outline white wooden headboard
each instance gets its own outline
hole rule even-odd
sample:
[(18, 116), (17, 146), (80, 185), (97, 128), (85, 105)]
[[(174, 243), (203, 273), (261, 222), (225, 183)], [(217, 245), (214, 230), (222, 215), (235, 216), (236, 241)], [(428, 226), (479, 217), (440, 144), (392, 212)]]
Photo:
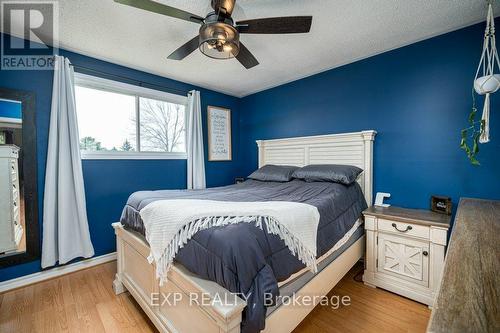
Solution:
[(372, 205), (373, 177), (373, 144), (376, 133), (373, 129), (367, 131), (326, 135), (313, 136), (266, 140), (256, 140), (259, 151), (259, 167), (267, 164), (303, 166), (311, 164), (332, 164), (353, 165), (362, 168), (364, 171), (358, 179), (366, 199), (368, 205)]

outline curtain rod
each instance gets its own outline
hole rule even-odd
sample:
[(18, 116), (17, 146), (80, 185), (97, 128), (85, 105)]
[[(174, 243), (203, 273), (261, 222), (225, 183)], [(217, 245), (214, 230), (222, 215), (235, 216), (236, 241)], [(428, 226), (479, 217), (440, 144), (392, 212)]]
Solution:
[(192, 92), (173, 88), (152, 83), (149, 83), (119, 75), (101, 71), (83, 66), (71, 64), (77, 72), (89, 72), (104, 75), (109, 77), (113, 77), (117, 79), (124, 80), (131, 82), (135, 82), (138, 85), (144, 87), (157, 87), (164, 91), (166, 90), (170, 92), (176, 93), (184, 96), (189, 94)]

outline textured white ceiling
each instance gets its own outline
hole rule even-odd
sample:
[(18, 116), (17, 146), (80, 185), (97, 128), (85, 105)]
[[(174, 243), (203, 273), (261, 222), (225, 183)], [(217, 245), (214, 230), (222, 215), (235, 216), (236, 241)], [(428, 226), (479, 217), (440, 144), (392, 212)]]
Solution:
[[(241, 40), (261, 63), (248, 71), (235, 60), (213, 60), (196, 51), (182, 61), (166, 60), (170, 53), (197, 34), (199, 25), (118, 4), (110, 0), (60, 0), (60, 46), (80, 53), (163, 76), (187, 82), (235, 96), (243, 96), (307, 76), (433, 36), (460, 28), (483, 20), (486, 15), (486, 2), (482, 0), (237, 0), (237, 6), (233, 14), (235, 20), (280, 16), (313, 15), (311, 33), (296, 35), (242, 35)], [(156, 0), (163, 3), (203, 16), (209, 11), (209, 0)]]

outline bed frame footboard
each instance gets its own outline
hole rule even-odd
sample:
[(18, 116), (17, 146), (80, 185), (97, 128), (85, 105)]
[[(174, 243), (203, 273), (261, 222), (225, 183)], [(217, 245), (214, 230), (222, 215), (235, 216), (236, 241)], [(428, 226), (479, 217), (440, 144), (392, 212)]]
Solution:
[[(161, 286), (156, 278), (154, 264), (150, 264), (147, 260), (149, 253), (149, 246), (143, 239), (135, 234), (124, 229), (121, 223), (113, 223), (117, 241), (117, 273), (112, 287), (117, 295), (128, 290), (148, 316), (160, 332), (180, 332), (239, 333), (242, 316), (242, 312), (246, 305), (245, 302), (214, 282), (202, 279), (192, 274), (180, 265), (175, 264), (168, 274), (168, 281)], [(230, 301), (225, 304), (221, 304), (220, 299)]]
[[(150, 264), (147, 260), (149, 253), (149, 246), (141, 237), (124, 229), (120, 223), (113, 223), (117, 241), (117, 273), (112, 287), (117, 295), (128, 290), (145, 312), (160, 332), (178, 332), (239, 333), (245, 302), (214, 282), (202, 279), (189, 272), (182, 265), (175, 264), (168, 274), (168, 280), (161, 287), (156, 279), (154, 264)], [(365, 246), (365, 236), (359, 239), (323, 270), (304, 286), (295, 293), (299, 296), (306, 295), (310, 296), (314, 295), (325, 296), (364, 254)], [(280, 333), (289, 333), (303, 320), (316, 304), (296, 306), (292, 305), (283, 305), (267, 317), (265, 332)]]

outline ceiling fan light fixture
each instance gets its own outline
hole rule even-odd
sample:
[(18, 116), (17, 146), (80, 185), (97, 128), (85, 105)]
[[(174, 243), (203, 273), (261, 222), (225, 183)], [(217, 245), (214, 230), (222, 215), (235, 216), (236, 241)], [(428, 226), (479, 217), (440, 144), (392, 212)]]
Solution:
[(202, 53), (211, 58), (218, 59), (230, 59), (236, 56), (239, 52), (239, 34), (235, 28), (231, 25), (223, 22), (214, 22), (205, 24), (200, 28), (199, 39), (199, 48)]

